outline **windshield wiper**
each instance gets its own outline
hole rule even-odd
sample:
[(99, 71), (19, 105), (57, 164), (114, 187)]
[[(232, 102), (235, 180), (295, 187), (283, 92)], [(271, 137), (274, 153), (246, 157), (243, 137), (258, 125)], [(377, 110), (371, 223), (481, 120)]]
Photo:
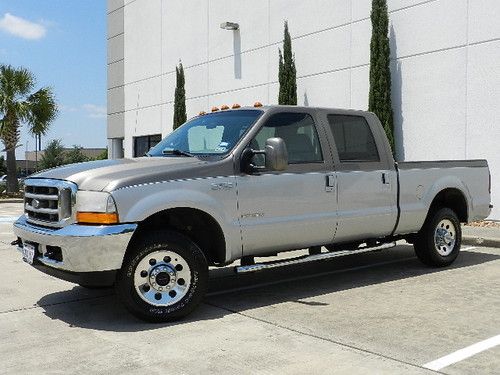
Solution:
[(178, 149), (166, 149), (162, 151), (162, 154), (165, 155), (171, 154), (175, 155), (191, 157), (194, 157), (194, 155), (188, 152)]

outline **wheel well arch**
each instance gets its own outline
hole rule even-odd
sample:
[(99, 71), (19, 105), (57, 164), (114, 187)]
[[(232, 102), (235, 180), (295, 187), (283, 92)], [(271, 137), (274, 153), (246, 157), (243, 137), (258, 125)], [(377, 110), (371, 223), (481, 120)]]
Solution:
[(439, 209), (444, 207), (452, 209), (457, 215), (460, 221), (464, 223), (468, 221), (468, 206), (467, 201), (464, 194), (458, 189), (454, 188), (448, 188), (439, 192), (434, 198), (430, 206), (428, 216), (433, 213)]
[(176, 207), (157, 212), (140, 222), (129, 243), (128, 252), (130, 247), (139, 239), (149, 231), (154, 230), (171, 229), (183, 234), (197, 244), (204, 253), (210, 265), (225, 264), (226, 252), (226, 243), (223, 231), (218, 222), (209, 214), (204, 211), (198, 209), (187, 207)]

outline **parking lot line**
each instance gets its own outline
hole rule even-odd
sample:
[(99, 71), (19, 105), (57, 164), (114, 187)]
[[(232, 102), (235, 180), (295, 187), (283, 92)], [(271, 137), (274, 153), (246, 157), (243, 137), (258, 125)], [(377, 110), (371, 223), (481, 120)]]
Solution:
[(479, 353), (492, 348), (500, 344), (500, 335), (498, 335), (482, 341), (469, 346), (465, 348), (461, 349), (443, 357), (431, 362), (424, 364), (423, 367), (432, 370), (437, 371), (442, 369), (448, 366), (473, 356)]
[(19, 217), (20, 216), (0, 216), (0, 223), (12, 223), (16, 221)]
[(479, 247), (471, 247), (473, 246), (469, 247), (461, 248), (461, 251), (465, 251), (477, 249)]

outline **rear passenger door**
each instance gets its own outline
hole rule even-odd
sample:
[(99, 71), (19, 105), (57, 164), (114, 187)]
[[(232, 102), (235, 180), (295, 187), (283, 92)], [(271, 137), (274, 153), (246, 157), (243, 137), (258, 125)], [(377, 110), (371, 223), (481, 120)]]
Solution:
[(347, 242), (370, 238), (379, 238), (391, 234), (395, 225), (397, 216), (397, 176), (392, 158), (385, 136), (377, 124), (378, 120), (373, 114), (367, 114), (353, 115), (348, 112), (344, 113), (332, 113), (324, 112), (336, 169), (338, 185), (337, 191), (338, 217), (338, 226), (335, 237), (335, 243)]
[[(279, 112), (272, 115), (266, 120), (248, 146), (255, 150), (265, 149), (265, 143), (268, 138), (279, 137), (283, 139), (287, 147), (289, 160), (288, 168), (281, 172), (265, 172), (241, 175), (237, 177), (239, 212), (244, 254), (252, 255), (332, 243), (336, 225), (336, 202), (334, 188), (334, 174), (331, 156), (324, 126), (317, 126), (313, 110), (300, 112), (291, 109), (290, 112)], [(253, 165), (264, 166), (264, 160), (262, 155), (254, 155)]]

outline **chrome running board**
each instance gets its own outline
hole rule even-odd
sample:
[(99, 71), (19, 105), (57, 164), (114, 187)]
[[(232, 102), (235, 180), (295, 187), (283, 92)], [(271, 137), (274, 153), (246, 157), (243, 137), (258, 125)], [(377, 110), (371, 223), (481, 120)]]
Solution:
[(239, 266), (235, 267), (235, 273), (246, 273), (281, 267), (306, 263), (328, 259), (345, 256), (369, 252), (391, 248), (396, 246), (396, 242), (387, 243), (373, 247), (365, 247), (354, 250), (346, 250), (334, 252), (329, 252), (313, 255), (303, 256), (295, 258), (287, 259), (280, 261), (276, 261), (243, 266)]

